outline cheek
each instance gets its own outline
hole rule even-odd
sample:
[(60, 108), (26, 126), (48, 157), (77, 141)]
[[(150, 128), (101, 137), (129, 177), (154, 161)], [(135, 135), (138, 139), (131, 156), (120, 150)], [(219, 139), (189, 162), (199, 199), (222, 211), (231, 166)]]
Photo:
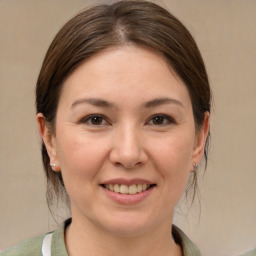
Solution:
[(174, 136), (166, 137), (164, 141), (161, 144), (153, 143), (158, 146), (152, 154), (156, 167), (160, 173), (162, 178), (162, 182), (165, 184), (164, 188), (166, 191), (166, 193), (172, 194), (176, 196), (180, 195), (184, 192), (189, 176), (191, 167), (192, 159), (193, 147), (194, 141), (192, 140), (193, 136), (185, 136), (187, 135), (179, 136)]
[(177, 135), (166, 136), (163, 140), (153, 141), (152, 144), (156, 146), (151, 148), (154, 148), (155, 161), (162, 165), (164, 170), (170, 170), (175, 173), (188, 172), (190, 168), (192, 158), (194, 142), (194, 137), (192, 133), (192, 135), (182, 134), (175, 134)]
[(94, 178), (100, 170), (106, 155), (106, 141), (92, 139), (88, 136), (75, 132), (74, 131), (72, 136), (72, 130), (67, 133), (69, 134), (65, 136), (66, 133), (62, 132), (61, 140), (58, 140), (57, 151), (59, 162), (66, 188), (68, 191), (72, 187), (79, 187), (79, 184), (83, 184), (84, 187), (94, 182)]

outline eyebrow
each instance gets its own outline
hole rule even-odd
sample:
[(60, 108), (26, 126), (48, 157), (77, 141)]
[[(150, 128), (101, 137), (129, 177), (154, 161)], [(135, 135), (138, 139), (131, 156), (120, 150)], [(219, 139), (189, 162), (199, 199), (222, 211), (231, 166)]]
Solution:
[(78, 105), (80, 104), (84, 104), (85, 103), (90, 104), (94, 106), (101, 107), (109, 108), (113, 108), (114, 106), (113, 104), (102, 99), (94, 98), (82, 98), (84, 99), (79, 99), (75, 101), (72, 103), (71, 108), (73, 108)]
[[(76, 100), (72, 103), (71, 108), (73, 108), (78, 105), (83, 104), (90, 104), (97, 107), (112, 108), (116, 107), (115, 106), (114, 104), (102, 99), (98, 98), (84, 98)], [(158, 106), (166, 104), (176, 104), (182, 107), (184, 107), (184, 106), (181, 102), (177, 100), (172, 98), (165, 97), (163, 98), (157, 98), (147, 102), (142, 105), (145, 108), (149, 108)]]
[(167, 104), (173, 103), (179, 105), (179, 106), (184, 107), (184, 105), (179, 101), (175, 99), (166, 97), (164, 98), (157, 98), (147, 102), (143, 105), (145, 106), (143, 107), (148, 108), (162, 105)]

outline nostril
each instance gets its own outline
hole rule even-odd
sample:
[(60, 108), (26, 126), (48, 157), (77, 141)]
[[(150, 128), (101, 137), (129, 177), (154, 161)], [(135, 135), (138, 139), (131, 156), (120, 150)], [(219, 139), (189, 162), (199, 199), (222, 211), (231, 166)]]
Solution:
[(114, 165), (116, 166), (120, 166), (123, 165), (119, 162), (114, 162)]
[(140, 166), (144, 164), (141, 162), (132, 163), (122, 162), (124, 163), (120, 162), (114, 162), (113, 164), (117, 167), (121, 167), (125, 169), (132, 169), (140, 167)]

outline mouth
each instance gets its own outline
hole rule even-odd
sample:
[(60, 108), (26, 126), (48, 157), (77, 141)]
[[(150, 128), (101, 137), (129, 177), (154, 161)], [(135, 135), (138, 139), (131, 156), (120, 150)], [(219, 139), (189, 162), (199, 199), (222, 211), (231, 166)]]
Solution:
[(153, 187), (157, 185), (155, 184), (148, 184), (142, 183), (144, 184), (133, 184), (129, 185), (123, 184), (102, 184), (100, 185), (106, 189), (119, 194), (134, 195), (145, 191), (148, 190)]

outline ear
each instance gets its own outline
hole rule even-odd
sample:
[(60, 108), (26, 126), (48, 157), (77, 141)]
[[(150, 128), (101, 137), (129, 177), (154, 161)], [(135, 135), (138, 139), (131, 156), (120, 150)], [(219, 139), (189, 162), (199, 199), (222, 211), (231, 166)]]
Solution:
[(59, 160), (58, 162), (56, 143), (56, 138), (54, 134), (52, 132), (47, 125), (47, 123), (43, 114), (42, 113), (38, 113), (36, 117), (37, 122), (38, 126), (39, 133), (46, 147), (48, 155), (50, 159), (50, 163), (56, 165), (50, 167), (54, 170), (52, 171), (60, 171)]
[[(196, 137), (193, 152), (192, 161), (192, 167), (194, 162), (196, 165), (197, 163), (198, 165), (202, 158), (203, 157), (206, 140), (209, 132), (209, 119), (210, 115), (209, 112), (205, 112), (204, 121), (199, 131), (196, 132)], [(192, 168), (191, 172), (195, 171), (194, 170), (194, 168)]]

